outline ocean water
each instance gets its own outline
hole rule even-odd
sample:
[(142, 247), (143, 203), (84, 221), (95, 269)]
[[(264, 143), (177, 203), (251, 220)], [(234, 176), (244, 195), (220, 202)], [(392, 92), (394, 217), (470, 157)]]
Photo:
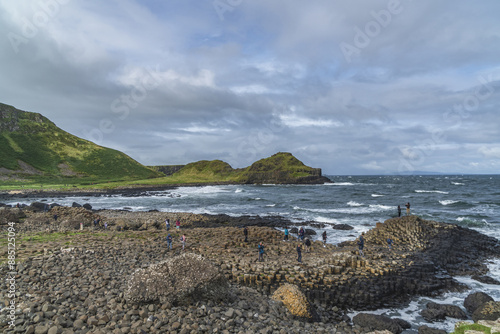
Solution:
[[(239, 185), (192, 187), (181, 187), (171, 190), (150, 192), (143, 196), (133, 197), (125, 197), (117, 195), (93, 197), (48, 197), (44, 199), (49, 203), (58, 203), (62, 205), (70, 205), (74, 202), (91, 204), (94, 209), (128, 209), (136, 211), (145, 211), (154, 209), (166, 212), (186, 212), (216, 214), (222, 213), (234, 216), (249, 215), (272, 216), (281, 216), (306, 226), (308, 221), (325, 222), (325, 228), (317, 230), (319, 239), (323, 230), (327, 230), (328, 242), (334, 244), (355, 238), (362, 232), (375, 227), (376, 222), (382, 222), (389, 218), (397, 216), (397, 205), (401, 206), (403, 216), (406, 202), (411, 203), (411, 213), (426, 219), (457, 224), (500, 239), (500, 175), (449, 175), (437, 176), (330, 176), (332, 183), (321, 185)], [(451, 332), (456, 319), (448, 319), (443, 322), (428, 324), (417, 314), (429, 300), (462, 306), (463, 300), (470, 292), (483, 291), (489, 294), (496, 300), (500, 300), (500, 287), (480, 283), (468, 277), (458, 277), (459, 281), (470, 286), (471, 290), (463, 293), (448, 294), (435, 299), (417, 298), (404, 308), (379, 310), (374, 313), (403, 318), (414, 324), (414, 328), (404, 333), (414, 333), (419, 325), (425, 324)], [(490, 265), (490, 276), (500, 280), (500, 259), (492, 259)], [(350, 224), (355, 229), (348, 231), (331, 229), (333, 224)], [(28, 204), (41, 198), (10, 199), (9, 204), (23, 203)]]

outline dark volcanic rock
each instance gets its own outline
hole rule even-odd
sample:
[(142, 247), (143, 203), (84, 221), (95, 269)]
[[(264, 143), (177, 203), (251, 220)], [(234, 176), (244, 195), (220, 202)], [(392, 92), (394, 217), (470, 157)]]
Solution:
[(354, 316), (352, 320), (354, 324), (369, 330), (372, 331), (378, 331), (387, 330), (393, 333), (398, 334), (402, 332), (403, 330), (397, 321), (385, 316), (381, 315), (372, 314), (364, 313), (360, 313)]
[(79, 208), (83, 206), (78, 203), (74, 202), (72, 204), (73, 209), (74, 208)]
[(50, 208), (48, 204), (39, 202), (34, 202), (26, 209), (35, 212), (41, 212), (48, 211)]
[(496, 320), (500, 318), (500, 302), (494, 301), (490, 301), (480, 306), (476, 309), (472, 315), (472, 319), (476, 322), (480, 320)]
[(19, 223), (21, 219), (26, 217), (26, 214), (20, 209), (16, 208), (12, 208), (2, 207), (0, 210), (0, 224), (6, 224), (10, 222)]
[(425, 325), (424, 326), (420, 326), (418, 330), (418, 334), (446, 334), (448, 333), (444, 330), (432, 328)]
[(231, 298), (229, 284), (225, 276), (213, 265), (210, 262), (199, 255), (186, 253), (157, 264), (152, 265), (145, 269), (139, 269), (135, 271), (129, 279), (126, 294), (126, 299), (132, 302), (139, 303), (159, 302), (164, 303), (169, 303), (181, 305), (188, 305), (201, 300), (226, 300)]
[(485, 284), (500, 285), (500, 281), (497, 280), (491, 277), (484, 275), (473, 275), (471, 278), (475, 280)]
[(448, 317), (465, 320), (467, 317), (466, 313), (460, 308), (458, 306), (446, 304), (439, 304), (432, 302), (427, 303), (427, 308), (420, 312), (420, 314), (427, 322), (441, 321)]
[(464, 301), (464, 306), (468, 312), (472, 314), (477, 309), (481, 306), (488, 302), (494, 301), (494, 299), (490, 296), (483, 292), (474, 292), (476, 293), (469, 294)]
[(337, 225), (333, 225), (332, 228), (338, 230), (350, 230), (354, 229), (353, 227), (347, 224), (335, 224)]
[(92, 210), (92, 206), (88, 203), (84, 203), (82, 207), (88, 210)]
[(317, 235), (316, 231), (315, 231), (311, 229), (306, 228), (305, 231), (305, 235)]

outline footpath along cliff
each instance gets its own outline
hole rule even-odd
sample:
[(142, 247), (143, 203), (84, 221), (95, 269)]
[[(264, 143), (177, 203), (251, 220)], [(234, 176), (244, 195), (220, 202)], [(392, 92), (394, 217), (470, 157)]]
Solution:
[[(271, 227), (257, 226), (255, 218), (230, 219), (185, 213), (94, 211), (83, 208), (54, 207), (47, 213), (35, 205), (24, 209), (0, 208), (0, 227), (5, 230), (7, 221), (15, 222), (18, 231), (19, 291), (25, 291), (19, 301), (27, 311), (18, 315), (25, 320), (19, 328), (46, 326), (58, 319), (60, 329), (71, 328), (107, 331), (125, 327), (131, 332), (163, 332), (167, 330), (189, 328), (186, 332), (214, 330), (216, 323), (220, 331), (236, 332), (243, 330), (258, 331), (268, 329), (294, 328), (299, 331), (357, 333), (364, 332), (345, 315), (348, 309), (364, 310), (401, 305), (416, 295), (434, 296), (443, 292), (464, 289), (451, 275), (476, 275), (477, 279), (488, 280), (485, 259), (500, 256), (500, 248), (497, 240), (468, 229), (453, 225), (424, 220), (416, 216), (388, 219), (365, 234), (364, 258), (359, 255), (355, 241), (325, 247), (318, 241), (313, 242), (310, 253), (303, 252), (303, 264), (296, 263), (296, 240), (284, 242), (282, 233)], [(216, 280), (216, 287), (222, 286), (229, 292), (216, 301), (193, 300), (193, 305), (179, 304), (177, 296), (170, 303), (167, 297), (150, 298), (145, 304), (127, 296), (134, 293), (133, 274), (135, 270), (149, 268), (148, 275), (154, 278), (160, 268), (173, 277), (172, 282), (193, 274), (187, 282), (196, 282), (207, 275), (196, 273), (196, 268), (211, 268), (204, 260), (217, 269), (207, 269)], [(164, 221), (167, 217), (172, 222), (181, 219), (181, 231), (171, 230), (174, 241), (173, 251), (169, 251), (164, 240), (166, 234)], [(198, 263), (193, 271), (182, 275), (175, 263)], [(266, 251), (264, 262), (257, 262), (257, 243), (263, 241)], [(178, 241), (181, 234), (187, 235), (187, 249), (183, 252)], [(249, 225), (249, 242), (244, 242), (242, 225)], [(186, 282), (185, 296), (199, 296)], [(191, 252), (196, 257), (179, 260), (174, 256)], [(86, 308), (94, 302), (103, 305), (87, 314)], [(386, 241), (388, 237), (394, 240), (393, 250), (389, 252)], [(100, 218), (100, 227), (95, 231), (93, 221)], [(193, 327), (193, 323), (206, 324), (203, 330)], [(307, 305), (294, 306), (296, 300), (304, 300)], [(156, 290), (161, 296), (163, 289), (171, 291), (165, 286)], [(108, 230), (101, 229), (104, 222), (108, 223)], [(204, 304), (204, 314), (196, 314)], [(202, 291), (218, 291), (217, 288), (209, 288)], [(255, 313), (262, 325), (256, 325)], [(164, 265), (158, 265), (166, 260), (172, 261)], [(81, 222), (84, 231), (78, 231)], [(0, 257), (5, 260), (3, 249)], [(5, 302), (3, 291), (0, 299)], [(260, 222), (272, 225), (272, 221)]]

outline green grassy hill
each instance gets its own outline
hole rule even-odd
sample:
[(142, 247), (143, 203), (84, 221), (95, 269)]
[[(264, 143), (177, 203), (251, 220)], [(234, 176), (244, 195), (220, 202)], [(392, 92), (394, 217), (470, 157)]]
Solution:
[(52, 180), (59, 182), (91, 181), (95, 180), (104, 181), (145, 179), (162, 176), (162, 174), (140, 164), (125, 154), (115, 150), (99, 146), (89, 141), (77, 137), (62, 130), (49, 120), (38, 113), (27, 112), (19, 110), (11, 106), (0, 103), (0, 180), (5, 182), (12, 181), (27, 180), (45, 182)]
[(168, 178), (177, 182), (202, 182), (206, 183), (215, 182), (219, 182), (249, 184), (262, 184), (266, 183), (281, 184), (310, 183), (320, 183), (329, 182), (331, 181), (321, 175), (321, 169), (308, 167), (296, 158), (291, 153), (281, 152), (270, 157), (260, 160), (245, 168), (239, 169), (234, 169), (228, 164), (220, 160), (206, 161), (201, 161), (189, 164), (185, 166)]

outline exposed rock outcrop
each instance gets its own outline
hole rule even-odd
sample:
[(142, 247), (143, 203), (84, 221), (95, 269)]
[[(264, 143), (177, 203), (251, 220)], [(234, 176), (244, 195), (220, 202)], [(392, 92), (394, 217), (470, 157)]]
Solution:
[(360, 313), (354, 316), (352, 320), (354, 324), (371, 331), (381, 331), (386, 330), (392, 333), (397, 334), (402, 333), (403, 329), (398, 322), (388, 317), (381, 315), (372, 314), (366, 313)]
[(137, 303), (148, 303), (155, 302), (168, 303), (180, 305), (189, 305), (197, 301), (204, 300), (228, 300), (231, 296), (228, 281), (224, 275), (220, 273), (217, 267), (199, 255), (190, 253), (186, 253), (153, 265), (143, 269), (139, 269), (134, 272), (129, 279), (125, 295), (127, 300)]
[(500, 318), (500, 301), (490, 301), (480, 306), (476, 309), (472, 315), (472, 319), (476, 322), (480, 320), (496, 320)]
[(488, 302), (494, 301), (494, 299), (490, 296), (483, 292), (474, 292), (476, 293), (469, 294), (464, 301), (464, 306), (469, 313), (471, 314), (475, 311), (481, 306), (487, 303)]
[(467, 318), (467, 314), (459, 307), (455, 305), (445, 304), (441, 304), (430, 302), (426, 304), (426, 309), (422, 310), (420, 314), (426, 321), (430, 322), (439, 321), (443, 321), (447, 317), (465, 320)]
[(271, 298), (274, 300), (283, 302), (285, 306), (290, 312), (292, 314), (297, 317), (309, 320), (316, 320), (317, 316), (311, 305), (304, 294), (300, 290), (296, 285), (288, 284), (284, 284), (274, 292)]

